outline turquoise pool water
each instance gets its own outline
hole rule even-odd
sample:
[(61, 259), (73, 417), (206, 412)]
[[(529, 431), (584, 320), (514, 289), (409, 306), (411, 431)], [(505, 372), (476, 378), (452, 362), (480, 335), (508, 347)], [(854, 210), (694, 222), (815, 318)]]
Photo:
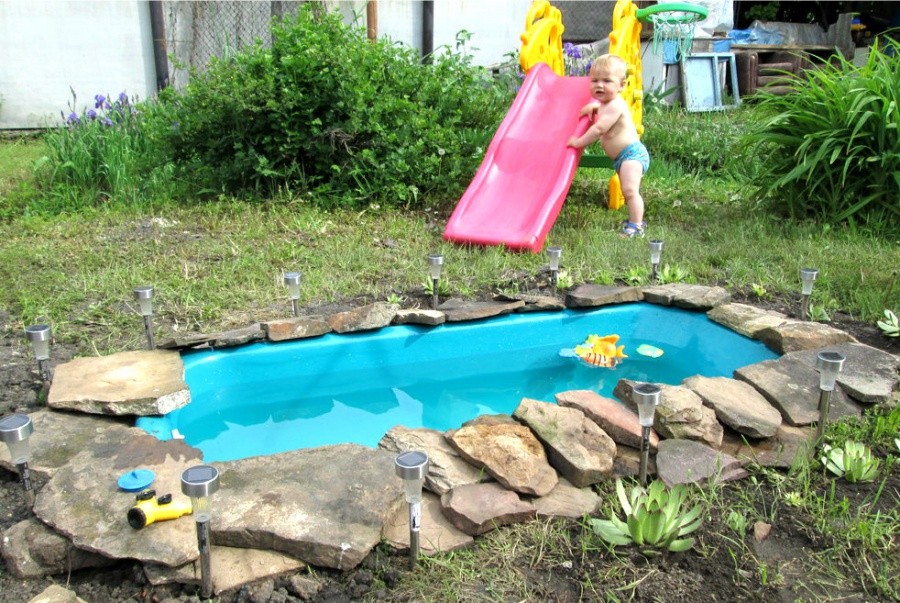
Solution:
[[(184, 355), (186, 381), (191, 391), (192, 403), (165, 416), (139, 419), (138, 426), (162, 439), (183, 436), (187, 443), (202, 450), (206, 462), (231, 460), (329, 444), (352, 442), (374, 447), (387, 430), (396, 425), (447, 430), (481, 414), (511, 414), (524, 396), (552, 402), (556, 393), (573, 389), (590, 389), (610, 398), (619, 379), (677, 384), (690, 375), (731, 376), (735, 368), (777, 357), (767, 347), (708, 320), (704, 314), (643, 303), (635, 303), (585, 310), (509, 315), (483, 321), (447, 324), (436, 327), (396, 326), (363, 333), (334, 335), (282, 343), (260, 343), (236, 348), (188, 353)], [(560, 351), (582, 343), (589, 334), (618, 334), (627, 356), (615, 369), (591, 367), (576, 358), (560, 356)], [(662, 349), (663, 355), (654, 359), (635, 352), (642, 343)]]

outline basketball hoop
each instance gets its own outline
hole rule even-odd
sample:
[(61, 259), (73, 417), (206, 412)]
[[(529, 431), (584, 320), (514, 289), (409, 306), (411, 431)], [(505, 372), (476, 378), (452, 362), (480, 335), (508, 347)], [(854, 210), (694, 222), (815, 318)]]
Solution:
[(667, 46), (673, 46), (676, 51), (676, 56), (690, 55), (696, 24), (707, 17), (707, 9), (701, 6), (685, 3), (667, 3), (652, 6), (636, 11), (636, 16), (639, 21), (644, 22), (648, 21), (653, 24), (651, 51), (655, 54), (661, 54)]

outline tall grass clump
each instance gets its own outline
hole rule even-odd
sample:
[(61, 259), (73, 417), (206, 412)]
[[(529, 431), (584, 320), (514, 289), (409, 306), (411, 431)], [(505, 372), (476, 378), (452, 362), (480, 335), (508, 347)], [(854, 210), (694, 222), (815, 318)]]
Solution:
[(195, 74), (183, 92), (168, 90), (161, 96), (155, 131), (183, 175), (197, 185), (196, 193), (268, 194), (285, 187), (295, 192), (313, 192), (315, 198), (350, 206), (374, 201), (412, 206), (432, 192), (453, 196), (469, 180), (510, 100), (509, 92), (493, 83), (487, 71), (472, 66), (466, 56), (448, 51), (434, 54), (430, 64), (422, 64), (415, 50), (386, 40), (368, 41), (363, 28), (344, 25), (338, 13), (317, 14), (305, 5), (297, 15), (273, 24), (271, 48), (256, 45), (225, 60), (215, 60), (204, 74)]
[(841, 57), (832, 64), (808, 71), (794, 83), (794, 92), (784, 96), (765, 96), (761, 102), (765, 118), (745, 139), (750, 156), (762, 163), (761, 173), (767, 176), (757, 180), (758, 196), (793, 218), (812, 218), (831, 224), (848, 223), (875, 231), (896, 233), (900, 224), (900, 147), (900, 43), (887, 39), (882, 46), (872, 47), (866, 64), (858, 68)]

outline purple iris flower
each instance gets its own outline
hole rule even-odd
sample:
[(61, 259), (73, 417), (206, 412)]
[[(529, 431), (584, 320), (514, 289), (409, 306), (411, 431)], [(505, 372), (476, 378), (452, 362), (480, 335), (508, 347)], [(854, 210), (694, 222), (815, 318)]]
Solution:
[(97, 94), (94, 98), (95, 98), (95, 108), (97, 109), (104, 108), (108, 108), (108, 105), (106, 101), (106, 97), (101, 94)]
[(78, 115), (73, 111), (72, 110), (66, 119), (66, 123), (68, 124), (75, 125), (80, 124), (80, 120)]
[(94, 120), (97, 118), (97, 112), (93, 109), (89, 109), (86, 114), (89, 119)]
[(119, 93), (117, 102), (121, 104), (122, 105), (127, 105), (129, 101), (127, 94), (124, 91)]
[(110, 127), (114, 125), (113, 121), (108, 117), (104, 117), (102, 121), (103, 124)]

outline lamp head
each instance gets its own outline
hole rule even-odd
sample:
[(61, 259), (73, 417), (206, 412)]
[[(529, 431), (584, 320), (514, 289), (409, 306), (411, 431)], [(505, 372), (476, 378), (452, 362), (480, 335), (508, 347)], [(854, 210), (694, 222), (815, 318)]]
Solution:
[(23, 414), (12, 414), (0, 419), (0, 439), (8, 446), (11, 458), (15, 464), (19, 465), (28, 462), (30, 455), (28, 440), (33, 432), (33, 424), (30, 416)]
[(833, 391), (837, 377), (841, 370), (845, 360), (845, 356), (840, 353), (832, 351), (822, 351), (817, 354), (816, 367), (820, 372), (820, 389), (823, 391)]
[(649, 247), (651, 260), (651, 264), (660, 264), (661, 255), (663, 248), (663, 244), (664, 244), (662, 240), (649, 240)]
[(52, 336), (51, 326), (44, 324), (27, 326), (25, 329), (26, 338), (31, 342), (34, 352), (36, 360), (45, 360), (49, 359), (49, 347)]
[(427, 260), (429, 268), (429, 274), (432, 280), (436, 280), (440, 279), (442, 267), (444, 260), (443, 254), (431, 254), (427, 256)]
[(560, 260), (562, 252), (562, 248), (558, 246), (548, 247), (547, 251), (549, 262), (549, 266), (551, 271), (557, 271), (559, 268)]
[(422, 485), (428, 470), (429, 462), (427, 454), (420, 451), (407, 451), (398, 455), (395, 460), (395, 474), (404, 481), (405, 496), (408, 503), (422, 502)]
[(195, 518), (198, 523), (208, 521), (211, 515), (208, 498), (219, 489), (219, 473), (217, 469), (209, 465), (197, 465), (184, 470), (181, 477), (181, 485), (182, 493), (190, 497)]
[(300, 286), (302, 275), (300, 272), (288, 272), (284, 274), (283, 282), (288, 287), (290, 298), (297, 301), (300, 297)]
[(800, 276), (802, 284), (802, 295), (810, 295), (812, 292), (813, 284), (816, 279), (818, 274), (818, 270), (813, 268), (802, 268), (800, 271)]
[(652, 427), (654, 420), (655, 410), (659, 403), (661, 390), (657, 385), (646, 383), (636, 385), (633, 389), (632, 398), (636, 404), (638, 409), (639, 421), (642, 427)]
[(134, 299), (139, 302), (141, 316), (148, 316), (152, 315), (152, 300), (154, 293), (154, 288), (151, 286), (140, 286), (133, 289)]

